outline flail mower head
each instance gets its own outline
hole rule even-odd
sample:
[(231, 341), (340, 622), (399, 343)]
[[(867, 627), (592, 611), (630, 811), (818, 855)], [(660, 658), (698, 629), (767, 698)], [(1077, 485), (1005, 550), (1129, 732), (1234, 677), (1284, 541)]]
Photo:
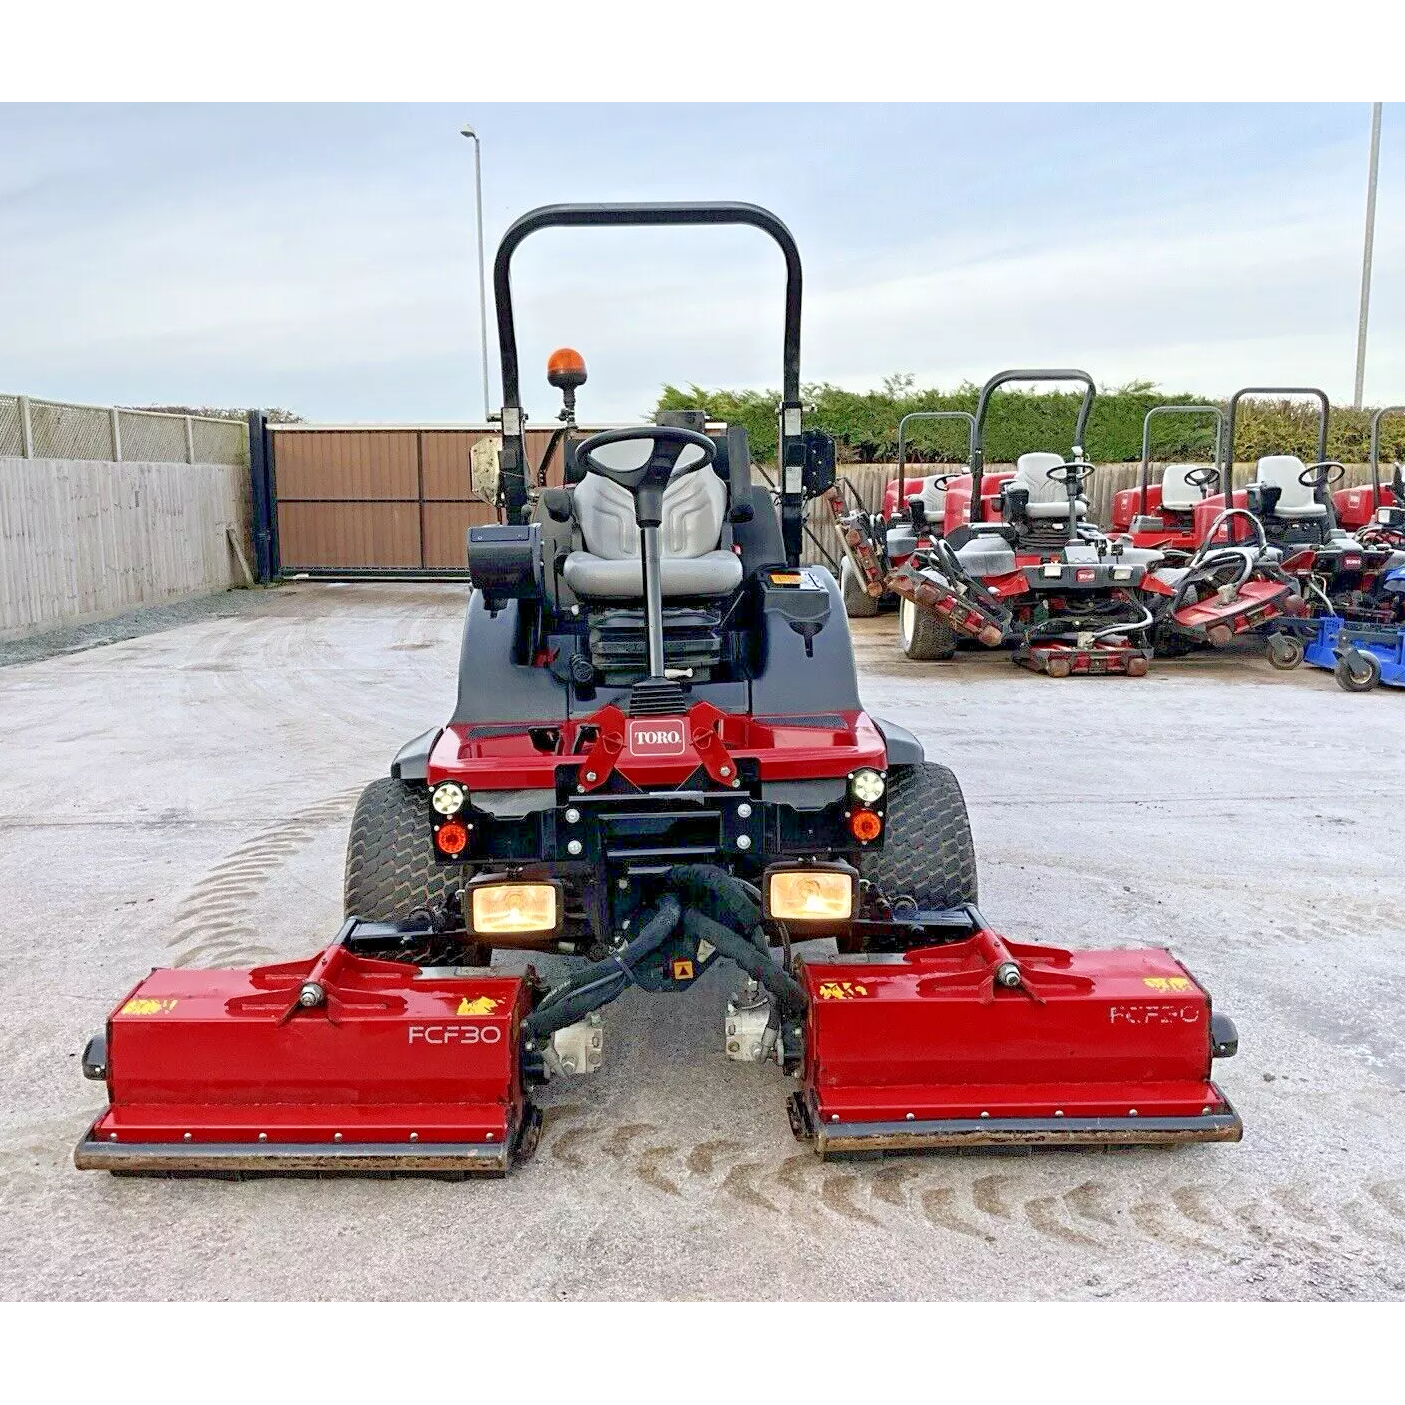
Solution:
[[(503, 1173), (536, 1139), (532, 1090), (548, 1079), (589, 1076), (607, 1055), (602, 1010), (627, 987), (680, 995), (725, 960), (742, 976), (718, 1035), (729, 1059), (771, 1062), (798, 1081), (791, 1122), (825, 1156), (975, 1143), (1160, 1143), (1238, 1139), (1241, 1124), (1210, 1076), (1213, 1057), (1233, 1052), (1235, 1034), (1191, 975), (1162, 950), (1080, 951), (1005, 943), (976, 910), (975, 856), (959, 786), (908, 733), (864, 711), (838, 588), (827, 572), (798, 565), (804, 503), (833, 484), (833, 444), (803, 429), (799, 396), (800, 259), (786, 226), (755, 205), (548, 206), (517, 220), (499, 248), (494, 277), (504, 386), (499, 525), (469, 530), (470, 595), (454, 716), (406, 745), (358, 803), (346, 856), (346, 925), (326, 949), (306, 960), (250, 970), (156, 971), (121, 1001), (84, 1059), (111, 1102), (77, 1149), (79, 1167), (144, 1173), (359, 1172)], [(509, 275), (512, 253), (529, 234), (553, 226), (724, 224), (756, 226), (777, 242), (787, 263), (778, 504), (753, 485), (745, 432), (690, 413), (568, 442), (566, 487), (529, 492)], [(559, 983), (492, 967), (494, 953), (548, 952), (569, 960)], [(795, 948), (822, 937), (834, 955), (800, 957)]]

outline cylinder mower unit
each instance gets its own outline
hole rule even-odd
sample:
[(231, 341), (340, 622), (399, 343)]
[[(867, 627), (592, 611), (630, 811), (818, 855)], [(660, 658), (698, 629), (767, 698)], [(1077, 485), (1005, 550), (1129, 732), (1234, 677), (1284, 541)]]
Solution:
[[(77, 1166), (131, 1174), (396, 1173), (499, 1175), (532, 1149), (541, 1123), (530, 1093), (547, 1080), (592, 1075), (607, 1055), (603, 1009), (628, 988), (681, 995), (721, 961), (740, 975), (718, 1036), (729, 1059), (771, 1062), (800, 1081), (791, 1122), (822, 1156), (978, 1143), (1108, 1142), (1134, 1145), (1240, 1137), (1240, 1122), (1209, 1077), (1212, 1058), (1234, 1053), (1234, 1030), (1174, 958), (1152, 949), (1074, 952), (1004, 942), (976, 911), (976, 863), (961, 789), (908, 732), (863, 710), (840, 588), (826, 571), (798, 565), (804, 505), (833, 486), (833, 444), (803, 429), (799, 399), (800, 257), (783, 223), (753, 205), (554, 206), (528, 213), (506, 232), (494, 274), (504, 393), (499, 525), (469, 532), (470, 595), (453, 717), (407, 744), (357, 802), (347, 849), (344, 928), (316, 957), (248, 970), (156, 970), (121, 1001), (84, 1056), (84, 1072), (105, 1082), (110, 1103), (76, 1149)], [(720, 224), (760, 227), (779, 244), (787, 264), (779, 505), (752, 484), (746, 434), (687, 411), (577, 441), (567, 427), (564, 488), (529, 486), (508, 266), (525, 236), (548, 226)], [(543, 952), (565, 960), (557, 982), (493, 969), (494, 952)], [(557, 353), (551, 376), (571, 396), (584, 379), (583, 361)], [(830, 940), (838, 959), (801, 958), (797, 946)]]

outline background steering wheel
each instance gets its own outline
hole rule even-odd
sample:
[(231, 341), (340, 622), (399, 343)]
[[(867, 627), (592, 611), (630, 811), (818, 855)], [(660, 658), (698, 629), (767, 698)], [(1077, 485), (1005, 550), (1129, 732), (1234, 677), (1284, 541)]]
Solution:
[(1095, 466), (1081, 461), (1072, 461), (1051, 467), (1046, 474), (1046, 478), (1063, 486), (1075, 485), (1080, 488), (1093, 474)]
[(966, 475), (969, 470), (960, 469), (928, 475), (934, 488), (944, 490), (948, 483)]
[[(681, 465), (681, 474), (693, 473), (712, 463), (716, 459), (717, 447), (706, 435), (686, 428), (671, 426), (643, 426), (604, 431), (581, 441), (577, 447), (577, 459), (588, 471), (602, 476), (624, 488), (634, 496), (636, 521), (642, 527), (661, 525), (664, 491), (686, 451), (692, 449), (698, 452)], [(597, 458), (598, 451), (612, 445), (626, 443), (649, 444), (649, 451), (645, 462), (627, 468), (616, 467)]]
[(1212, 489), (1218, 489), (1220, 476), (1218, 468), (1202, 465), (1191, 470), (1184, 475), (1184, 481), (1188, 484), (1201, 490), (1202, 496), (1207, 496)]
[(1306, 467), (1296, 480), (1302, 485), (1316, 489), (1327, 487), (1339, 482), (1345, 477), (1346, 467), (1338, 461), (1322, 461)]

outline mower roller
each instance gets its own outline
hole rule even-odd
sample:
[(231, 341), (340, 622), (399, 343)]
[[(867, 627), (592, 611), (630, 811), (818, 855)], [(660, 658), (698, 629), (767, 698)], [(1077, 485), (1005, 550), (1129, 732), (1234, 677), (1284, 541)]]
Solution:
[[(304, 960), (248, 970), (156, 970), (121, 1001), (84, 1055), (84, 1072), (106, 1082), (109, 1104), (77, 1148), (77, 1166), (132, 1174), (393, 1173), (500, 1175), (532, 1149), (540, 1122), (531, 1094), (548, 1079), (589, 1076), (607, 1055), (602, 1009), (628, 988), (681, 996), (723, 960), (741, 973), (719, 1030), (720, 1051), (733, 1061), (770, 1062), (792, 1079), (791, 1126), (824, 1158), (946, 1146), (1237, 1141), (1241, 1122), (1211, 1078), (1213, 1058), (1235, 1052), (1236, 1034), (1194, 978), (1166, 952), (1141, 948), (1075, 952), (1002, 940), (979, 913), (972, 839), (959, 784), (909, 733), (863, 709), (839, 587), (826, 571), (798, 565), (805, 503), (833, 485), (833, 444), (803, 427), (800, 400), (801, 261), (788, 229), (768, 210), (741, 204), (547, 206), (524, 215), (506, 232), (493, 269), (503, 388), (501, 463), (477, 456), (474, 487), (500, 506), (500, 524), (469, 529), (470, 594), (453, 717), (406, 744), (356, 805), (347, 852), (344, 926), (326, 949)], [(778, 506), (753, 483), (746, 433), (690, 411), (566, 442), (566, 486), (529, 490), (509, 269), (521, 241), (547, 227), (749, 224), (776, 241), (786, 265)], [(548, 378), (572, 396), (586, 378), (581, 357), (554, 354)], [(562, 956), (566, 974), (548, 985), (521, 953)]]

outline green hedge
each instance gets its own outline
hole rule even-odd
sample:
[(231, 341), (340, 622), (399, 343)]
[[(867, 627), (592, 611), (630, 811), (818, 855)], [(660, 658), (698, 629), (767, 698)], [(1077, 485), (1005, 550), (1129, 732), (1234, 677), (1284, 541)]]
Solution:
[[(923, 410), (975, 410), (979, 387), (967, 384), (950, 393), (915, 388), (909, 376), (889, 377), (882, 390), (858, 394), (823, 382), (803, 387), (807, 426), (821, 429), (836, 438), (841, 462), (896, 462), (898, 422), (908, 412)], [(1069, 452), (1080, 397), (1075, 394), (1016, 390), (1000, 390), (988, 415), (985, 438), (987, 462), (1011, 462), (1022, 452), (1038, 449)], [(1140, 461), (1142, 423), (1148, 409), (1157, 404), (1212, 404), (1203, 396), (1165, 394), (1149, 384), (1138, 383), (1096, 396), (1084, 447), (1090, 460), (1103, 463)], [(1242, 401), (1236, 416), (1236, 461), (1245, 462), (1270, 453), (1293, 453), (1310, 462), (1316, 455), (1315, 407), (1308, 402)], [(755, 459), (773, 463), (777, 440), (776, 409), (780, 397), (776, 391), (729, 391), (665, 385), (655, 410), (703, 408), (714, 418), (747, 426)], [(1212, 419), (1168, 415), (1152, 422), (1152, 458), (1211, 458), (1214, 433)], [(962, 462), (968, 457), (966, 431), (960, 423), (918, 422), (908, 427), (908, 460), (915, 462)], [(1328, 457), (1359, 463), (1368, 459), (1371, 409), (1332, 408)], [(1386, 464), (1405, 456), (1405, 417), (1391, 416), (1383, 425), (1382, 458)]]

